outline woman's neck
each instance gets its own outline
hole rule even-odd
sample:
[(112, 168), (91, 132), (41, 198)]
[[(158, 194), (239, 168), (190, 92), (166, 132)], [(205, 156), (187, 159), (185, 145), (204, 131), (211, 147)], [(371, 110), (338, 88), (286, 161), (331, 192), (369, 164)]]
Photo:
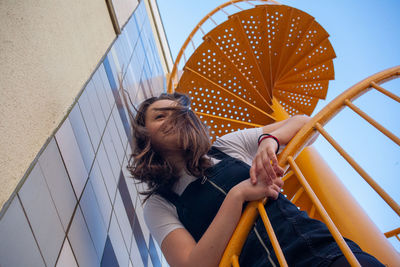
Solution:
[(176, 151), (172, 152), (166, 152), (162, 155), (164, 158), (166, 160), (178, 170), (182, 170), (186, 169), (186, 162), (184, 156), (179, 153), (176, 153)]

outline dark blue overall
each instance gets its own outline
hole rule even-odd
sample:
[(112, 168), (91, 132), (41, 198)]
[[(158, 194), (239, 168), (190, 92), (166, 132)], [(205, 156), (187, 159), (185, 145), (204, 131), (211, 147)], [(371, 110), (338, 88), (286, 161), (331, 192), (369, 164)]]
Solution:
[[(200, 239), (217, 213), (228, 191), (234, 186), (249, 177), (249, 165), (212, 147), (209, 153), (210, 156), (221, 161), (207, 170), (205, 179), (198, 179), (189, 184), (180, 197), (172, 191), (161, 195), (176, 206), (179, 219), (196, 241)], [(277, 200), (269, 200), (265, 206), (268, 215), (289, 266), (327, 266), (335, 259), (341, 256), (341, 252), (326, 226), (320, 221), (309, 218), (305, 212), (301, 211), (281, 194)], [(245, 243), (239, 261), (241, 266), (279, 266), (278, 262), (261, 219), (259, 218), (256, 222)], [(353, 252), (364, 254), (356, 243), (345, 239)]]

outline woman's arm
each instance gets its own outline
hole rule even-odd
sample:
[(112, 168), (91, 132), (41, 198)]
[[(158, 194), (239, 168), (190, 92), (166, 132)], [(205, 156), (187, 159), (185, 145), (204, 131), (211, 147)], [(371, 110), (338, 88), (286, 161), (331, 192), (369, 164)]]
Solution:
[(266, 197), (277, 198), (282, 185), (276, 184), (268, 186), (264, 183), (260, 182), (256, 185), (251, 184), (249, 178), (234, 187), (229, 191), (217, 214), (208, 228), (197, 244), (187, 230), (183, 229), (177, 229), (168, 234), (162, 243), (161, 248), (168, 262), (172, 266), (217, 266), (221, 258), (225, 248), (240, 218), (242, 211), (242, 206), (245, 201), (257, 200)]
[(232, 189), (227, 195), (217, 214), (208, 228), (198, 243), (197, 243), (186, 229), (177, 229), (168, 234), (162, 243), (161, 248), (169, 264), (174, 267), (189, 266), (217, 266), (224, 250), (234, 230), (241, 215), (243, 203), (240, 196), (237, 191)]
[(310, 119), (311, 118), (305, 115), (295, 115), (285, 120), (262, 127), (263, 131), (263, 133), (268, 133), (277, 137), (282, 145), (286, 145), (296, 134)]
[[(275, 153), (278, 146), (274, 139), (268, 138), (262, 141), (259, 146), (256, 155), (253, 160), (252, 166), (250, 170), (250, 175), (252, 183), (257, 183), (260, 179), (265, 180), (267, 184), (272, 184), (275, 180), (283, 175), (283, 169), (278, 164), (277, 158)], [(297, 115), (283, 121), (264, 126), (262, 129), (264, 133), (270, 134), (276, 137), (279, 141), (281, 145), (286, 145), (296, 134), (310, 119), (308, 116)]]

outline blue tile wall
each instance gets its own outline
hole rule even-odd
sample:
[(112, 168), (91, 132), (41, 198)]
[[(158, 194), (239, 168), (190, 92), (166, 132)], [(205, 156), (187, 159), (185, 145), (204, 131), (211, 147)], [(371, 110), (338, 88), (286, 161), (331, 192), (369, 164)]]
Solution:
[(31, 174), (18, 194), (27, 217), (29, 221), (34, 235), (40, 248), (45, 261), (48, 266), (54, 266), (59, 253), (59, 249), (62, 245), (65, 233), (55, 207), (41, 170), (39, 164), (36, 164), (31, 173)]
[(119, 85), (122, 76), (124, 89), (129, 93), (132, 102), (136, 105), (146, 98), (164, 92), (167, 86), (144, 2), (141, 1), (130, 19), (86, 85), (78, 99), (56, 133), (50, 140), (34, 164), (24, 183), (11, 201), (10, 205), (0, 220), (0, 266), (146, 266), (167, 266), (160, 249), (151, 236), (144, 222), (140, 191), (145, 187), (140, 184), (135, 184), (126, 168), (133, 147), (131, 130), (127, 107), (123, 103), (123, 98)]
[[(78, 145), (87, 173), (89, 173), (91, 168), (92, 163), (95, 155), (95, 153), (92, 142), (89, 136), (86, 125), (83, 118), (82, 111), (78, 102), (73, 108), (69, 116), (69, 120), (71, 124), (72, 129), (75, 136), (75, 139)], [(86, 177), (81, 177), (84, 178), (86, 181)], [(93, 131), (92, 133), (94, 133), (94, 129)]]
[(90, 183), (92, 187), (97, 201), (104, 225), (108, 227), (110, 219), (112, 208), (112, 202), (105, 183), (104, 180), (103, 176), (100, 170), (99, 164), (96, 160), (95, 162), (90, 175), (89, 182)]
[(119, 265), (115, 254), (114, 249), (108, 236), (107, 238), (103, 255), (102, 259), (101, 264), (102, 267), (117, 266)]
[(102, 218), (99, 205), (97, 200), (91, 183), (88, 183), (80, 201), (80, 207), (82, 211), (85, 220), (91, 237), (95, 248), (97, 253), (98, 259), (101, 260), (102, 256), (107, 235), (107, 227)]
[(85, 184), (88, 173), (86, 168), (84, 162), (83, 158), (80, 152), (79, 147), (72, 128), (69, 117), (67, 118), (59, 129), (55, 135), (56, 140), (68, 174), (72, 184), (77, 199), (79, 199)]
[[(115, 254), (118, 262), (120, 266), (126, 266), (130, 263), (128, 262), (130, 261), (128, 252), (129, 250), (126, 245), (124, 241), (122, 233), (118, 222), (116, 218), (116, 214), (114, 212), (112, 215), (109, 231), (109, 235), (111, 242), (111, 244), (114, 249)], [(137, 260), (141, 260), (139, 259), (134, 259)]]
[(69, 222), (77, 203), (77, 200), (65, 167), (55, 139), (52, 138), (46, 149), (39, 158), (38, 163), (41, 169), (53, 200), (65, 232), (67, 231)]
[(70, 241), (73, 252), (80, 267), (81, 266), (98, 266), (100, 262), (97, 254), (95, 248), (93, 241), (82, 213), (80, 207), (78, 206), (74, 215), (70, 228), (68, 232), (68, 238)]
[(0, 245), (0, 260), (1, 266), (44, 266), (44, 260), (42, 256), (37, 243), (30, 227), (29, 223), (26, 219), (22, 206), (18, 197), (15, 197), (11, 203), (6, 213), (0, 222)]
[(75, 258), (72, 251), (71, 246), (68, 239), (67, 237), (64, 241), (64, 243), (59, 256), (56, 267), (76, 267), (78, 266)]
[(113, 174), (111, 165), (105, 150), (104, 145), (105, 144), (101, 143), (97, 154), (96, 160), (105, 183), (110, 203), (113, 203), (115, 197), (116, 187), (116, 179)]

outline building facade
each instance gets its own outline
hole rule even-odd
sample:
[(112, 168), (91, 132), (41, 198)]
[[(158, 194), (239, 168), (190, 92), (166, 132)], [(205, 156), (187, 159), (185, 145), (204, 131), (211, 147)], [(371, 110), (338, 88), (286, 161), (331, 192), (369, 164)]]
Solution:
[[(172, 61), (155, 1), (106, 1), (98, 8), (99, 22), (95, 29), (99, 31), (106, 30), (105, 38), (91, 39), (100, 43), (87, 46), (85, 51), (79, 51), (79, 45), (75, 48), (89, 63), (76, 75), (65, 71), (59, 75), (64, 79), (84, 81), (71, 92), (51, 97), (49, 102), (47, 89), (21, 90), (24, 98), (29, 97), (35, 90), (46, 97), (37, 97), (31, 106), (39, 105), (46, 111), (46, 103), (60, 103), (53, 100), (64, 95), (63, 106), (47, 107), (47, 112), (30, 110), (34, 123), (46, 128), (38, 134), (40, 140), (45, 140), (38, 149), (32, 146), (22, 159), (7, 156), (2, 148), (2, 182), (8, 189), (1, 192), (2, 204), (0, 223), (0, 266), (160, 266), (167, 264), (158, 246), (144, 223), (140, 192), (144, 186), (134, 182), (126, 168), (132, 149), (132, 136), (127, 108), (123, 105), (120, 80), (128, 92), (134, 105), (151, 96), (161, 94), (166, 88), (166, 75), (170, 70)], [(2, 146), (7, 149), (6, 140), (12, 140), (9, 150), (13, 150), (12, 143), (21, 141), (31, 130), (29, 125), (20, 124), (14, 127), (9, 127), (2, 134)], [(23, 2), (4, 5), (8, 15), (13, 10), (23, 18)], [(90, 1), (75, 7), (87, 17), (96, 2)], [(13, 109), (2, 111), (2, 127), (13, 113)], [(70, 24), (60, 25), (60, 30), (70, 31), (75, 19), (70, 17)], [(64, 53), (63, 60), (67, 60), (73, 52), (58, 47), (58, 53)], [(9, 38), (18, 45), (22, 40), (3, 33), (2, 39)], [(48, 113), (47, 119), (54, 123), (42, 123), (39, 115)], [(37, 62), (36, 66), (42, 70), (56, 66), (58, 61), (48, 67)], [(87, 30), (76, 29), (77, 34), (84, 38)], [(68, 47), (75, 41), (82, 45), (85, 41), (67, 39)], [(20, 166), (11, 174), (5, 172), (14, 165)], [(63, 86), (61, 78), (59, 91), (69, 90), (69, 86)], [(51, 36), (57, 33), (48, 29), (41, 29)], [(38, 46), (47, 46), (52, 49), (56, 46), (41, 42)], [(33, 79), (34, 73), (29, 72), (26, 79)], [(46, 83), (46, 75), (41, 75), (42, 83)], [(7, 52), (13, 51), (11, 47), (2, 47)], [(7, 96), (7, 90), (2, 87), (2, 95)], [(33, 3), (24, 3), (31, 8), (35, 8)], [(11, 102), (10, 98), (3, 98), (2, 102)], [(24, 134), (12, 137), (16, 131)], [(25, 162), (30, 161), (28, 165), (20, 164), (21, 160)], [(11, 20), (19, 16), (11, 13)], [(2, 77), (2, 81), (7, 82), (8, 77)], [(89, 36), (98, 33), (87, 32)], [(89, 50), (95, 46), (101, 48)], [(75, 9), (70, 2), (70, 9)], [(57, 15), (46, 13), (51, 17)], [(86, 73), (86, 79), (81, 76)]]

